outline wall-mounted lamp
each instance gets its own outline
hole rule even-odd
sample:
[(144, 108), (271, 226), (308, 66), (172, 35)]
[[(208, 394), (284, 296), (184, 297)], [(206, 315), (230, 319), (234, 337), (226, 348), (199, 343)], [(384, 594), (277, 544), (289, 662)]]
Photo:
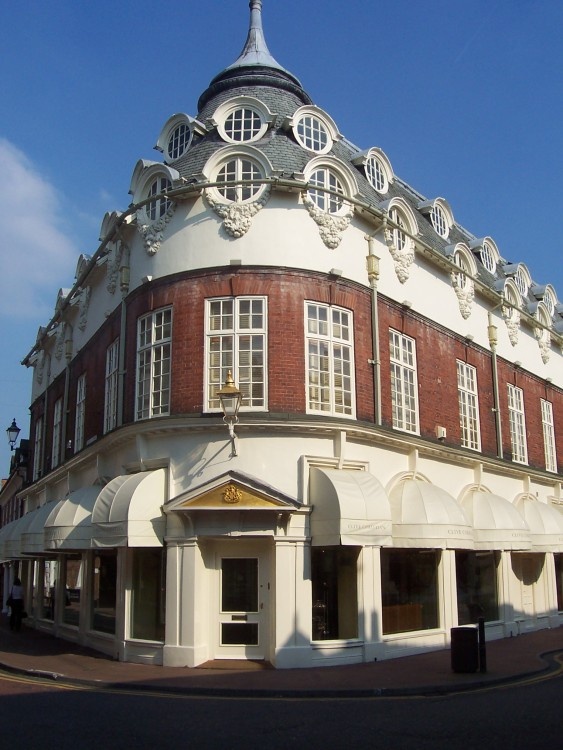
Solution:
[(15, 444), (18, 438), (20, 432), (20, 428), (18, 427), (14, 418), (11, 424), (6, 431), (11, 451), (15, 450)]
[(242, 400), (242, 393), (236, 386), (232, 376), (232, 373), (229, 369), (223, 388), (218, 391), (217, 395), (220, 401), (223, 414), (223, 419), (228, 428), (232, 446), (232, 456), (237, 456), (235, 440), (236, 436), (234, 430), (234, 426), (238, 421), (238, 413)]

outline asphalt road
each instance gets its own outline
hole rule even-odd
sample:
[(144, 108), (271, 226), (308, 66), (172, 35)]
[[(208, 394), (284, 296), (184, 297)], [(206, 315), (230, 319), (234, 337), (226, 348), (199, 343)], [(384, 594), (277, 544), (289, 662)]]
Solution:
[(41, 750), (109, 750), (133, 747), (137, 750), (180, 748), (239, 750), (290, 748), (350, 750), (354, 748), (384, 748), (388, 750), (493, 750), (523, 750), (553, 748), (561, 745), (562, 722), (563, 676), (537, 679), (530, 683), (441, 697), (346, 699), (273, 699), (201, 698), (67, 687), (59, 683), (43, 683), (13, 675), (0, 674), (0, 719), (2, 730), (2, 747), (16, 750), (34, 748)]

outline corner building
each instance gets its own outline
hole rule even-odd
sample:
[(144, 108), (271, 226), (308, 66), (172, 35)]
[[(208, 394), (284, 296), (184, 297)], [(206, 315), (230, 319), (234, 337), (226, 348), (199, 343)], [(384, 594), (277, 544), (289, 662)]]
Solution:
[[(166, 121), (157, 142), (159, 161), (139, 160), (132, 174), (130, 208), (104, 216), (98, 250), (79, 259), (73, 288), (59, 290), (53, 319), (41, 330), (24, 364), (34, 368), (27, 482), (17, 495), (26, 514), (0, 529), (5, 583), (17, 573), (24, 578), (33, 625), (128, 661), (192, 667), (213, 659), (263, 659), (281, 668), (373, 661), (448, 646), (451, 627), (485, 618), (489, 640), (563, 623), (563, 307), (553, 286), (537, 284), (524, 264), (508, 262), (491, 237), (477, 238), (457, 223), (446, 199), (424, 197), (394, 174), (391, 160), (380, 147), (358, 148), (341, 134), (333, 117), (316, 106), (297, 78), (272, 57), (264, 39), (261, 1), (252, 0), (247, 41), (239, 58), (215, 77), (199, 99), (197, 115), (175, 114)], [(230, 377), (243, 396), (240, 411), (229, 432), (218, 394)]]

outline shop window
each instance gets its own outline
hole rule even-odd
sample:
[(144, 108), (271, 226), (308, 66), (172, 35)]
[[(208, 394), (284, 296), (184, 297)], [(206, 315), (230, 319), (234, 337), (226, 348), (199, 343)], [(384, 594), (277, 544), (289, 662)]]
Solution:
[(66, 555), (63, 561), (64, 598), (62, 603), (63, 609), (63, 623), (78, 627), (79, 621), (82, 581), (82, 559), (80, 554)]
[(441, 554), (437, 550), (407, 549), (382, 549), (381, 555), (382, 597), (382, 630), (384, 635), (437, 628), (439, 624), (438, 611), (438, 566)]
[(360, 548), (348, 546), (349, 547), (314, 547), (311, 552), (312, 566), (312, 637), (314, 641), (358, 638), (357, 564)]
[(490, 552), (456, 551), (456, 570), (458, 621), (460, 625), (475, 623), (482, 617), (487, 621), (495, 621), (499, 619), (499, 612), (497, 574), (499, 559), (498, 553)]
[(555, 553), (554, 556), (556, 580), (557, 602), (557, 608), (559, 612), (563, 611), (563, 553)]
[(92, 616), (91, 625), (93, 630), (104, 633), (115, 634), (116, 608), (117, 568), (117, 552), (113, 550), (95, 552), (93, 559), (94, 565), (92, 580), (92, 590), (91, 594), (92, 602)]
[(45, 620), (54, 621), (55, 617), (55, 610), (56, 588), (59, 566), (58, 561), (52, 560), (40, 560), (39, 579), (42, 583), (40, 610), (40, 617)]
[(132, 550), (132, 579), (131, 602), (131, 637), (137, 639), (164, 641), (165, 619), (165, 569), (166, 559), (163, 548)]

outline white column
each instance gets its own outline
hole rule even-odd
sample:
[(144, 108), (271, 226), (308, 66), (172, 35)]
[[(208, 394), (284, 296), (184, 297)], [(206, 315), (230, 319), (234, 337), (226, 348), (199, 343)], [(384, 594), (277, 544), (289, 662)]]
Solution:
[(308, 666), (311, 662), (311, 600), (310, 546), (302, 540), (276, 540), (275, 544), (275, 566), (274, 629), (273, 660), (277, 668), (288, 668)]

